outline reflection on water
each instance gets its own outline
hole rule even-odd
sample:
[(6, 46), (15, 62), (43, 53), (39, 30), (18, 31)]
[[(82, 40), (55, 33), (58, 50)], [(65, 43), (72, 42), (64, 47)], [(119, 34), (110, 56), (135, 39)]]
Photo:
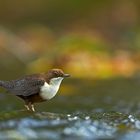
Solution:
[[(13, 138), (24, 139), (28, 138), (32, 139), (37, 138), (41, 138), (60, 139), (95, 139), (99, 138), (110, 139), (117, 137), (119, 137), (123, 139), (131, 134), (131, 135), (138, 130), (140, 130), (140, 122), (138, 119), (131, 115), (125, 115), (121, 113), (113, 112), (103, 113), (99, 113), (83, 114), (82, 112), (78, 114), (60, 114), (45, 112), (31, 113), (23, 111), (15, 111), (13, 112), (9, 112), (10, 115), (14, 114), (14, 118), (12, 119), (9, 117), (8, 119), (7, 113), (3, 113), (3, 119), (5, 116), (5, 120), (1, 121), (0, 124), (0, 138), (3, 139)], [(118, 131), (124, 132), (124, 135), (118, 135)], [(126, 132), (129, 131), (129, 133)], [(20, 118), (19, 116), (20, 113)]]
[[(139, 95), (139, 86), (140, 82), (136, 79), (114, 79), (116, 80), (100, 81), (94, 81), (90, 80), (86, 81), (78, 80), (71, 81), (70, 83), (66, 83), (66, 85), (77, 85), (73, 93), (69, 93), (69, 96), (58, 96), (51, 101), (42, 104), (37, 106), (36, 107), (38, 111), (34, 113), (29, 112), (24, 110), (19, 110), (24, 106), (21, 102), (10, 94), (1, 94), (0, 103), (0, 139), (11, 139), (9, 138), (18, 139), (44, 139), (48, 138), (53, 140), (64, 139), (71, 140), (69, 139), (79, 140), (86, 139), (90, 140), (99, 139), (104, 139), (109, 140), (109, 139), (132, 140), (139, 139), (140, 133), (140, 123), (139, 116), (140, 112)], [(73, 90), (67, 90), (67, 92), (71, 92)], [(62, 90), (61, 93), (66, 92)]]

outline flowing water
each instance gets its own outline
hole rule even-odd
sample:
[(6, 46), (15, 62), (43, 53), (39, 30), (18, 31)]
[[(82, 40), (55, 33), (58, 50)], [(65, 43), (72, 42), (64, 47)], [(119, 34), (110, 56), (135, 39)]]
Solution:
[(15, 139), (19, 140), (34, 139), (61, 140), (112, 140), (116, 139), (121, 140), (135, 140), (139, 139), (140, 135), (140, 80), (137, 78), (133, 78), (129, 79), (117, 78), (119, 79), (101, 80), (96, 80), (68, 79), (64, 81), (62, 86), (59, 92), (55, 98), (47, 102), (36, 105), (36, 112), (34, 113), (24, 110), (23, 103), (21, 100), (14, 96), (10, 93), (3, 93), (3, 90), (0, 96), (0, 139), (4, 140), (7, 139)]

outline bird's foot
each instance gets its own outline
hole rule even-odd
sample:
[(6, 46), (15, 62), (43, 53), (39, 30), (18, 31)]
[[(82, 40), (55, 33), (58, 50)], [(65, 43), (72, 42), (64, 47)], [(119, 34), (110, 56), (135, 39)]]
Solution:
[(28, 105), (24, 105), (27, 110), (30, 111), (30, 107)]
[(33, 104), (31, 104), (31, 109), (34, 113), (35, 111), (35, 109)]
[(33, 104), (28, 104), (30, 105), (24, 105), (27, 110), (30, 111), (35, 112), (35, 109)]

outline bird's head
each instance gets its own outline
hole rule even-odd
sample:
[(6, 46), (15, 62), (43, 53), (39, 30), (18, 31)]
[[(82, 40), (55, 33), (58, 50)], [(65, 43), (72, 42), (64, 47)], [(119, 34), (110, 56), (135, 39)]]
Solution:
[(60, 84), (62, 80), (67, 77), (70, 77), (70, 74), (68, 74), (64, 73), (61, 69), (53, 69), (49, 70), (47, 74), (47, 78), (49, 79), (49, 84), (50, 82), (53, 83), (59, 83), (60, 81)]

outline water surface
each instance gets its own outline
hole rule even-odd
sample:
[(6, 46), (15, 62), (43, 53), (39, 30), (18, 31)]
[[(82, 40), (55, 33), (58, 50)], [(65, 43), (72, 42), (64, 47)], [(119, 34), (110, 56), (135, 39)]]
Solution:
[(128, 79), (118, 78), (119, 79), (101, 80), (84, 80), (78, 79), (66, 80), (60, 90), (58, 95), (53, 99), (47, 102), (36, 105), (36, 112), (34, 113), (26, 111), (23, 106), (23, 102), (19, 99), (9, 93), (0, 93), (0, 139), (19, 139), (23, 140), (28, 139), (36, 139), (69, 140), (73, 139), (74, 140), (96, 140), (100, 139), (107, 140), (117, 139), (122, 140), (132, 140), (139, 139), (140, 135), (140, 105), (139, 101), (140, 99), (140, 80), (135, 78)]

